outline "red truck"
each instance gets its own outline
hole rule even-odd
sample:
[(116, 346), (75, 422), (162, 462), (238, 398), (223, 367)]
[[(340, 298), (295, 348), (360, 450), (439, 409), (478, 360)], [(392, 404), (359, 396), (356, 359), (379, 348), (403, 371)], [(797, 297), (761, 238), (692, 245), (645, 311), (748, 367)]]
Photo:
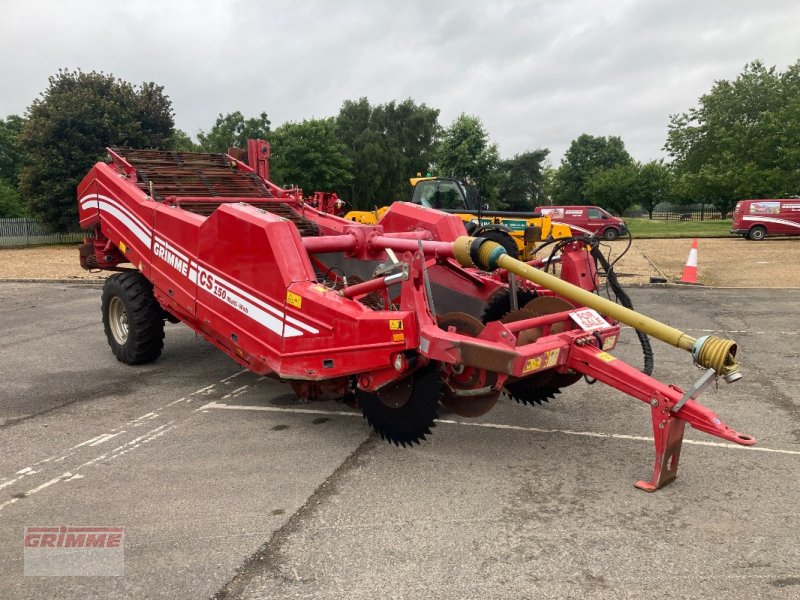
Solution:
[(737, 202), (734, 212), (731, 233), (741, 235), (747, 239), (758, 241), (763, 240), (766, 236), (800, 235), (800, 199), (750, 199)]
[(535, 213), (550, 216), (553, 225), (566, 225), (570, 227), (573, 235), (594, 235), (609, 241), (615, 240), (621, 235), (627, 234), (628, 230), (626, 223), (621, 219), (613, 216), (599, 206), (544, 206), (535, 208)]

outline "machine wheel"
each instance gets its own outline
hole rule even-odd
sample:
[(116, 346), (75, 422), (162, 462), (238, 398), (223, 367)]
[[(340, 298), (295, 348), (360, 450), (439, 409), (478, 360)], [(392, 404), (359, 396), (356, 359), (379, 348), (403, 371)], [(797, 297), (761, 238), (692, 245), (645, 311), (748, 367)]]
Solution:
[(435, 425), (435, 420), (438, 415), (438, 404), (442, 384), (440, 371), (437, 364), (433, 363), (419, 369), (409, 376), (399, 381), (381, 388), (375, 392), (356, 391), (356, 399), (364, 416), (375, 431), (382, 439), (403, 447), (420, 443)]
[(164, 317), (161, 307), (153, 295), (153, 288), (149, 281), (138, 271), (131, 271), (109, 277), (105, 283), (102, 295), (102, 310), (104, 330), (109, 344), (117, 359), (126, 364), (142, 364), (152, 362), (158, 358), (163, 347), (164, 329)]
[(619, 231), (612, 227), (610, 227), (605, 230), (603, 234), (603, 238), (607, 241), (612, 241), (616, 240), (619, 236)]
[(760, 241), (764, 239), (767, 234), (766, 229), (762, 226), (758, 225), (751, 228), (748, 234), (748, 239), (755, 241)]
[(519, 259), (519, 249), (514, 239), (507, 233), (496, 229), (495, 229), (482, 232), (479, 236), (497, 243), (504, 247), (509, 256), (516, 259)]
[[(540, 372), (519, 380), (511, 379), (506, 382), (505, 388), (511, 398), (521, 404), (541, 404), (555, 398), (562, 388), (571, 385), (579, 380), (583, 376), (577, 373), (559, 373), (551, 369)], [(556, 313), (572, 309), (573, 305), (566, 301), (557, 297), (538, 297), (527, 304), (520, 310), (509, 313), (503, 317), (502, 321), (506, 323), (533, 317)], [(517, 337), (517, 346), (528, 344), (537, 340), (542, 334), (541, 328), (534, 328), (520, 332)], [(552, 334), (563, 330), (563, 325), (555, 324), (551, 330)]]
[[(483, 324), (502, 319), (507, 314), (511, 311), (511, 300), (510, 291), (506, 288), (500, 288), (490, 296), (485, 307), (481, 320)], [(537, 296), (536, 292), (526, 288), (521, 288), (517, 290), (517, 307), (523, 307)]]

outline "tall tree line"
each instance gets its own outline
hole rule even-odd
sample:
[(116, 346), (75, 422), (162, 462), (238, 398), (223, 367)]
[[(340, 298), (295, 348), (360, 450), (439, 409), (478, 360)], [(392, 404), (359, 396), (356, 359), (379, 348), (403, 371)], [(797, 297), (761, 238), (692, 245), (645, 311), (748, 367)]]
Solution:
[(220, 114), (208, 130), (199, 130), (195, 139), (175, 127), (173, 106), (163, 87), (152, 82), (135, 85), (105, 73), (61, 70), (49, 79), (47, 89), (31, 103), (24, 116), (10, 115), (0, 121), (0, 216), (33, 215), (60, 231), (76, 227), (75, 187), (94, 162), (102, 158), (106, 145), (191, 151), (223, 152), (229, 147), (244, 147), (248, 138), (266, 138), (273, 147), (271, 177), (280, 185), (301, 187), (307, 194), (317, 190), (334, 190), (354, 208), (367, 209), (410, 198), (409, 177), (422, 173), (471, 179), (480, 188), (483, 199), (493, 207), (524, 211), (543, 204), (597, 204), (619, 214), (635, 205), (651, 213), (658, 203), (710, 203), (726, 214), (738, 199), (800, 196), (800, 60), (782, 72), (754, 60), (733, 81), (717, 80), (693, 109), (670, 116), (665, 147), (667, 158), (641, 163), (633, 160), (620, 137), (583, 134), (573, 140), (557, 168), (548, 164), (548, 148), (535, 148), (503, 160), (479, 116), (462, 114), (446, 127), (439, 123), (440, 110), (409, 99), (374, 105), (366, 98), (345, 101), (336, 116), (284, 123), (274, 129), (266, 111), (250, 118), (239, 111)]

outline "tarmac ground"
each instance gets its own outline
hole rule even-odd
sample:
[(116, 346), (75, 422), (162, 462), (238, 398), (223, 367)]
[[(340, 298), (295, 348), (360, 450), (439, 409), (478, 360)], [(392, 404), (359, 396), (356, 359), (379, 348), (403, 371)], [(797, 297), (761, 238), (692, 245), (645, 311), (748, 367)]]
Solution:
[[(426, 443), (404, 450), (378, 440), (359, 413), (339, 403), (299, 403), (288, 385), (247, 372), (181, 324), (167, 326), (164, 354), (153, 364), (132, 368), (116, 362), (107, 345), (100, 320), (100, 288), (96, 283), (0, 283), (0, 598), (475, 598), (718, 598), (729, 597), (796, 598), (800, 595), (800, 520), (796, 504), (800, 496), (799, 289), (636, 288), (629, 291), (638, 310), (697, 336), (713, 331), (738, 340), (744, 379), (708, 390), (699, 398), (733, 428), (757, 437), (758, 446), (742, 448), (687, 428), (678, 480), (652, 495), (633, 488), (633, 481), (651, 476), (653, 456), (649, 407), (609, 387), (578, 382), (545, 406), (521, 406), (503, 397), (492, 412), (474, 421), (444, 414)], [(68, 577), (24, 575), (23, 531), (26, 526), (124, 526), (124, 576)], [(686, 388), (701, 375), (686, 353), (655, 341), (657, 379)], [(641, 352), (633, 332), (626, 328), (614, 355), (640, 367)]]

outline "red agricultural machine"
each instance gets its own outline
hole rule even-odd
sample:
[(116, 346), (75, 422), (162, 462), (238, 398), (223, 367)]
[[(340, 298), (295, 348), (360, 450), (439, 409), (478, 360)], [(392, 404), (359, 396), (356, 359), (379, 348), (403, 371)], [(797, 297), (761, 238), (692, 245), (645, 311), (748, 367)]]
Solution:
[[(282, 189), (268, 181), (268, 143), (250, 141), (247, 161), (229, 155), (109, 149), (109, 162), (96, 164), (79, 185), (80, 225), (90, 233), (80, 252), (83, 268), (121, 271), (107, 280), (102, 297), (103, 323), (111, 349), (121, 362), (133, 364), (156, 360), (163, 346), (164, 320), (181, 321), (246, 368), (288, 382), (301, 400), (336, 399), (360, 408), (370, 425), (382, 438), (402, 446), (420, 442), (435, 424), (440, 404), (464, 418), (482, 416), (494, 406), (503, 391), (520, 403), (541, 403), (584, 377), (603, 382), (650, 405), (657, 457), (652, 479), (635, 485), (652, 492), (676, 477), (685, 424), (736, 444), (751, 445), (756, 441), (729, 428), (694, 398), (718, 376), (730, 382), (739, 378), (735, 342), (711, 336), (696, 339), (676, 330), (599, 296), (596, 260), (623, 301), (610, 265), (582, 239), (553, 239), (549, 254), (526, 263), (508, 256), (498, 243), (468, 236), (459, 217), (408, 203), (395, 203), (376, 225), (362, 225), (335, 216), (336, 197), (324, 193), (305, 201), (298, 189)], [(695, 363), (706, 371), (688, 391), (662, 383), (610, 354), (620, 336), (620, 322), (636, 329), (645, 349), (645, 372), (653, 369), (647, 334), (691, 352)]]

